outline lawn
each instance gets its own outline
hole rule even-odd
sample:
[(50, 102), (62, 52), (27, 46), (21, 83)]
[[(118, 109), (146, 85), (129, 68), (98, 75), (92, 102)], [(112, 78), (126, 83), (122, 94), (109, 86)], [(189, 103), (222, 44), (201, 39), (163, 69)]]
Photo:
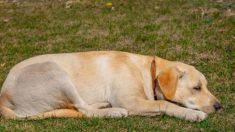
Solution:
[[(159, 130), (172, 131), (235, 131), (235, 4), (234, 0), (137, 0), (99, 0), (47, 1), (33, 2), (21, 0), (16, 0), (8, 2), (0, 0), (0, 88), (11, 67), (24, 59), (41, 54), (72, 52), (99, 50), (116, 50), (148, 55), (155, 55), (170, 60), (178, 60), (193, 65), (203, 73), (207, 77), (209, 84), (208, 88), (221, 102), (224, 108), (222, 111), (210, 115), (206, 120), (199, 123), (191, 122), (163, 115), (154, 117), (142, 117), (138, 116), (132, 117), (115, 119), (109, 118), (101, 119), (97, 118), (89, 119), (49, 119), (33, 121), (21, 120), (8, 120), (0, 117), (0, 131), (109, 131), (155, 131)], [(105, 4), (112, 1), (112, 4)]]

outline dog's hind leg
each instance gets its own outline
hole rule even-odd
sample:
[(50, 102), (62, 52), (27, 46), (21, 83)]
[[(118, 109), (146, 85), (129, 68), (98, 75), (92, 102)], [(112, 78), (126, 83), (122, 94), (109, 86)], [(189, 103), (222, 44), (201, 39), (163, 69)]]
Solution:
[[(21, 118), (30, 117), (46, 111), (52, 111), (56, 109), (64, 109), (63, 105), (68, 101), (72, 104), (77, 111), (79, 111), (88, 117), (95, 116), (101, 117), (106, 116), (119, 117), (127, 115), (127, 110), (119, 108), (98, 109), (103, 107), (107, 107), (108, 103), (102, 103), (94, 105), (89, 104), (85, 102), (79, 94), (76, 87), (67, 72), (60, 68), (56, 63), (52, 62), (45, 62), (43, 63), (33, 64), (23, 68), (20, 73), (17, 74), (17, 78), (11, 82), (12, 86), (4, 85), (6, 91), (8, 91), (9, 99), (12, 104), (14, 111), (17, 115), (17, 117)], [(1, 93), (2, 99), (0, 99), (0, 106), (7, 106), (2, 103), (4, 102), (3, 97), (3, 93)]]
[(36, 119), (34, 120), (38, 119), (51, 118), (80, 118), (84, 116), (85, 115), (80, 112), (72, 109), (57, 109), (55, 110), (54, 110), (46, 112), (40, 113), (36, 115), (28, 117), (27, 119)]
[[(126, 112), (126, 110), (125, 109), (119, 108), (108, 108), (104, 109), (98, 109), (97, 113), (93, 115), (86, 115), (80, 112), (73, 109), (58, 109), (46, 112), (40, 113), (36, 115), (28, 117), (22, 118), (25, 119), (33, 119), (33, 120), (49, 118), (73, 118), (90, 117), (118, 117), (127, 116), (127, 113), (126, 115), (122, 114)], [(120, 112), (121, 110), (122, 112), (122, 113)], [(98, 113), (100, 114), (97, 114)]]

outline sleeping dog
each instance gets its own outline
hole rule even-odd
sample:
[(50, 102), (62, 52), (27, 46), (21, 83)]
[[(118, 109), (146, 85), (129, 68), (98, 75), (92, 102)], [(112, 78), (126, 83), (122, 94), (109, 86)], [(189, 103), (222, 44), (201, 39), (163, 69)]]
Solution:
[(200, 121), (205, 119), (209, 113), (219, 110), (221, 106), (219, 102), (207, 89), (207, 81), (204, 75), (192, 66), (180, 62), (170, 61), (154, 56), (146, 56), (124, 52), (112, 51), (93, 51), (88, 52), (57, 54), (53, 54), (37, 56), (26, 60), (18, 64), (11, 69), (1, 89), (0, 104), (0, 111), (3, 116), (7, 118), (16, 119), (28, 118), (29, 119), (38, 119), (52, 117), (108, 117), (125, 117), (129, 115), (141, 115), (152, 116), (164, 113), (168, 115), (193, 121)]

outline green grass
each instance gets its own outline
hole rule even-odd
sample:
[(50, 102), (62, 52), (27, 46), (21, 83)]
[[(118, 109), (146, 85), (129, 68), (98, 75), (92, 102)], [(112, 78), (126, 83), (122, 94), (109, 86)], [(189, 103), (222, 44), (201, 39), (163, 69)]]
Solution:
[(49, 119), (34, 121), (30, 121), (8, 120), (0, 117), (0, 131), (94, 131), (98, 130), (103, 131), (154, 131), (158, 130), (175, 131), (235, 131), (235, 16), (235, 2), (232, 0), (225, 0), (221, 3), (213, 0), (131, 0), (112, 0), (114, 10), (105, 6), (106, 0), (92, 0), (89, 2), (82, 0), (72, 3), (70, 8), (66, 8), (66, 1), (56, 2), (31, 2), (22, 0), (16, 3), (0, 1), (0, 87), (11, 67), (17, 63), (27, 58), (41, 54), (54, 53), (73, 52), (97, 50), (117, 50), (149, 55), (156, 55), (165, 59), (181, 61), (193, 65), (203, 73), (205, 74), (209, 82), (209, 90), (223, 103), (224, 111), (209, 115), (208, 119), (199, 123), (194, 123), (164, 115), (155, 117), (132, 117), (116, 119), (100, 119), (96, 118), (92, 119)]

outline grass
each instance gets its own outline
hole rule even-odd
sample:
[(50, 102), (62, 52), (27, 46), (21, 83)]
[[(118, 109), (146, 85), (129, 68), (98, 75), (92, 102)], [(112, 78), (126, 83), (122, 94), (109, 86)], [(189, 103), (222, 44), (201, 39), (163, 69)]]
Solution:
[(156, 55), (169, 60), (176, 60), (191, 64), (205, 74), (209, 82), (209, 90), (223, 103), (224, 111), (209, 115), (208, 119), (199, 123), (194, 123), (164, 115), (155, 117), (138, 117), (140, 116), (116, 119), (107, 118), (103, 119), (96, 118), (92, 119), (49, 119), (33, 121), (8, 120), (0, 117), (0, 131), (104, 131), (155, 131), (159, 130), (172, 131), (234, 131), (235, 127), (235, 30), (235, 2), (232, 0), (223, 0), (221, 3), (213, 0), (146, 0), (112, 0), (113, 8), (106, 7), (105, 3), (110, 1), (104, 0), (93, 0), (89, 1), (81, 0), (74, 1), (71, 3), (64, 1), (53, 1), (33, 2), (21, 0), (14, 2), (8, 2), (0, 1), (0, 87), (11, 67), (17, 63), (27, 58), (41, 54), (71, 52), (98, 50), (117, 50), (149, 55)]

